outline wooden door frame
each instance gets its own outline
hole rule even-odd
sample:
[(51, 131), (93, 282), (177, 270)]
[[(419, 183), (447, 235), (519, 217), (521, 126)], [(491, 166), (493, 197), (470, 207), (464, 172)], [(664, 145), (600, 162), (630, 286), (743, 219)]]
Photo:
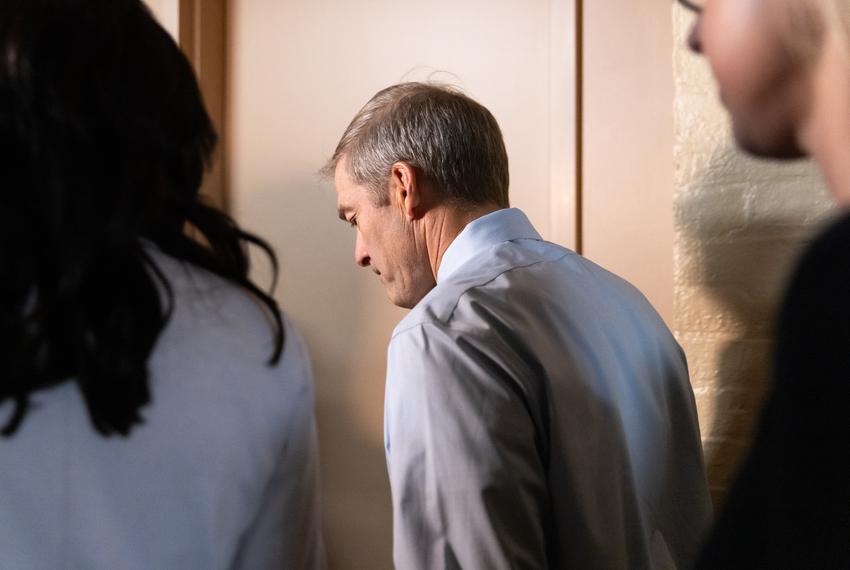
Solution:
[(230, 207), (227, 183), (227, 161), (228, 135), (226, 122), (227, 100), (227, 0), (173, 0), (179, 3), (179, 24), (178, 40), (180, 46), (192, 64), (197, 75), (205, 104), (219, 136), (218, 144), (211, 169), (205, 178), (201, 193), (214, 205), (226, 211)]
[(581, 82), (582, 72), (582, 0), (550, 0), (550, 119), (552, 126), (550, 130), (550, 232), (549, 239), (581, 253), (582, 242), (581, 205), (582, 179), (582, 138), (581, 134), (582, 114), (581, 108), (582, 96)]

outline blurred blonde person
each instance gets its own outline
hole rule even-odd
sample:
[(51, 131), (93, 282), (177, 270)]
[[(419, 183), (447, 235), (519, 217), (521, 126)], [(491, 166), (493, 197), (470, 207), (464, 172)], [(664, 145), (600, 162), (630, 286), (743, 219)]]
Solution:
[(736, 140), (743, 149), (758, 156), (783, 160), (810, 156), (819, 166), (841, 211), (837, 219), (817, 237), (803, 256), (788, 287), (779, 318), (774, 382), (764, 407), (752, 449), (741, 470), (702, 557), (700, 568), (806, 568), (829, 569), (850, 568), (850, 424), (846, 415), (850, 399), (850, 214), (850, 81), (850, 2), (846, 0), (705, 0), (701, 2), (682, 2), (699, 13), (690, 41), (693, 50), (707, 57), (733, 122)]

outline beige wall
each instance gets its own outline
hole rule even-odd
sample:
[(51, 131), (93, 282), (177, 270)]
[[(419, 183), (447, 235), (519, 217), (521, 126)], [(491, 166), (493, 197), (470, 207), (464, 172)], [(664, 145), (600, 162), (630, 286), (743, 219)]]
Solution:
[(725, 112), (718, 103), (706, 63), (688, 52), (684, 45), (692, 17), (677, 9), (674, 23), (676, 91), (675, 100), (675, 301), (675, 330), (688, 355), (699, 410), (710, 481), (715, 501), (723, 498), (729, 479), (749, 441), (751, 429), (769, 376), (772, 329), (775, 310), (788, 273), (800, 249), (831, 207), (816, 171), (807, 163), (794, 163), (781, 166), (745, 158), (734, 149)]
[(178, 38), (179, 20), (179, 0), (145, 0), (145, 2), (150, 8), (161, 24), (174, 38)]
[[(337, 0), (231, 0), (228, 9), (230, 23), (229, 118), (230, 150), (229, 183), (234, 216), (247, 227), (269, 238), (281, 257), (282, 275), (279, 298), (305, 335), (312, 352), (317, 381), (326, 537), (332, 568), (390, 568), (390, 507), (382, 444), (382, 413), (386, 346), (392, 329), (404, 313), (389, 306), (375, 276), (353, 265), (353, 231), (337, 220), (332, 185), (315, 177), (350, 119), (376, 90), (405, 79), (421, 79), (440, 69), (437, 79), (454, 82), (489, 108), (502, 125), (511, 162), (512, 202), (525, 210), (544, 235), (569, 235), (569, 224), (552, 223), (561, 219), (551, 205), (557, 184), (568, 187), (570, 176), (569, 96), (564, 96), (563, 108), (553, 102), (552, 93), (563, 93), (570, 84), (571, 69), (551, 64), (555, 61), (571, 62), (560, 24), (569, 13), (558, 2), (517, 0), (438, 0), (426, 3), (409, 0), (374, 0), (367, 2), (341, 2)], [(568, 210), (569, 198), (555, 205)], [(552, 68), (565, 75), (551, 76)]]
[(584, 5), (584, 90), (583, 249), (584, 255), (630, 281), (646, 295), (669, 325), (673, 325), (673, 169), (671, 148), (673, 144), (673, 72), (671, 63), (672, 37), (669, 3), (628, 0), (585, 0)]

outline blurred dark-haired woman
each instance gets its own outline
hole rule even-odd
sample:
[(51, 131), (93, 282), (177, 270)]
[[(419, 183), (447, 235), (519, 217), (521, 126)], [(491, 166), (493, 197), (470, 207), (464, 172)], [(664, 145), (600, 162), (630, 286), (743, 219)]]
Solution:
[(323, 565), (317, 509), (316, 456), (311, 374), (304, 344), (271, 297), (249, 279), (248, 245), (257, 246), (275, 260), (269, 246), (199, 199), (199, 187), (217, 140), (188, 60), (139, 0), (3, 0), (0, 4), (0, 354), (0, 568), (173, 569), (257, 568), (315, 568)]

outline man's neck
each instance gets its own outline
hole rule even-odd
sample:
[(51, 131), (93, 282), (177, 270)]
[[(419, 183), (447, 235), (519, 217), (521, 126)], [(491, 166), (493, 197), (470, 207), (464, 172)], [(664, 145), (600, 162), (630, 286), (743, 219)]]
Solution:
[(461, 207), (449, 204), (444, 204), (429, 212), (430, 219), (426, 225), (426, 240), (431, 267), (435, 280), (445, 253), (449, 247), (468, 224), (480, 218), (501, 208), (492, 204)]

